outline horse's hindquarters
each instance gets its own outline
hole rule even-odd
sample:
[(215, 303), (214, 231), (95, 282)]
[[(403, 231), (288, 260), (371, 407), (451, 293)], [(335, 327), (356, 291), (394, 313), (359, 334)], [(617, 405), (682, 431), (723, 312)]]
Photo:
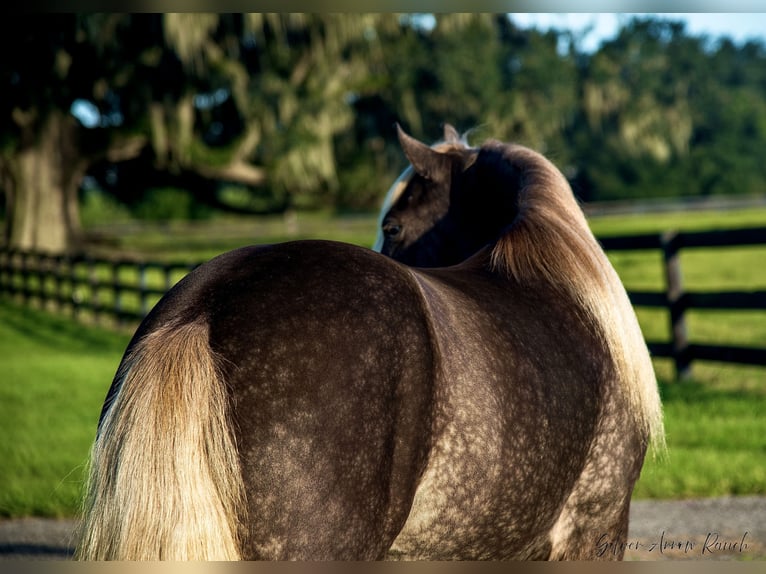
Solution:
[(242, 253), (225, 262), (225, 282), (217, 287), (211, 305), (211, 343), (225, 359), (226, 377), (232, 396), (234, 420), (248, 502), (244, 556), (253, 559), (369, 559), (382, 557), (407, 516), (417, 482), (425, 463), (429, 443), (433, 362), (428, 329), (418, 291), (398, 265), (370, 251), (329, 243), (302, 242)]

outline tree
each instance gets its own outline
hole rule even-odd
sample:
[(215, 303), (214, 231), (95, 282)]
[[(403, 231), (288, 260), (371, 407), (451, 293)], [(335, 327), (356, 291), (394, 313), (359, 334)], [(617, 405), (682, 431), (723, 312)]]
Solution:
[(519, 30), (506, 15), (470, 14), (42, 14), (5, 18), (0, 25), (4, 54), (0, 74), (6, 88), (0, 103), (0, 192), (4, 199), (4, 242), (17, 247), (63, 251), (76, 247), (82, 236), (79, 221), (78, 188), (86, 172), (121, 201), (135, 204), (146, 190), (173, 187), (192, 195), (196, 203), (244, 213), (273, 213), (324, 206), (366, 209), (377, 205), (388, 184), (404, 164), (392, 128), (397, 120), (421, 140), (439, 136), (445, 121), (475, 133), (526, 144), (552, 157), (585, 200), (666, 195), (757, 192), (766, 176), (766, 105), (760, 95), (766, 87), (766, 48), (758, 41), (740, 45), (687, 34), (682, 24), (643, 17), (626, 22), (617, 37), (592, 54), (583, 53), (576, 37), (564, 31)]
[[(223, 179), (252, 187), (260, 185), (268, 188), (270, 198), (265, 211), (282, 211), (295, 206), (315, 206), (339, 191), (335, 140), (350, 128), (354, 119), (351, 98), (357, 87), (364, 81), (377, 53), (377, 27), (391, 26), (391, 15), (291, 14), (258, 14), (241, 15), (189, 14), (165, 15), (164, 25), (168, 42), (180, 59), (186, 79), (184, 92), (163, 98), (163, 112), (158, 104), (151, 126), (157, 152), (172, 156), (177, 168), (193, 170), (207, 178)], [(192, 102), (204, 95), (226, 102), (239, 127), (226, 139), (210, 138), (209, 129), (222, 126), (216, 121), (206, 124), (205, 113), (192, 114)], [(169, 154), (161, 148), (172, 143), (177, 147)]]
[(727, 38), (715, 41), (709, 37), (688, 35), (682, 23), (651, 18), (633, 18), (623, 26), (615, 39), (606, 43), (590, 57), (582, 73), (582, 94), (581, 115), (572, 136), (579, 168), (575, 186), (586, 199), (606, 199), (761, 192), (766, 171), (763, 139), (766, 134), (766, 106), (758, 95), (764, 88), (766, 53), (762, 44), (753, 42), (737, 47)]
[(685, 50), (694, 62), (695, 43), (683, 44), (687, 40), (681, 23), (637, 18), (622, 27), (615, 39), (604, 44), (589, 60), (582, 74), (581, 129), (587, 130), (587, 138), (580, 138), (579, 163), (577, 188), (586, 199), (613, 199), (626, 197), (667, 195), (677, 184), (672, 181), (676, 169), (688, 154), (693, 123), (688, 91), (694, 78), (692, 71), (683, 65), (680, 57)]
[[(0, 69), (11, 88), (2, 105), (3, 135), (0, 177), (6, 201), (6, 241), (16, 247), (63, 251), (75, 247), (81, 235), (76, 191), (85, 172), (100, 161), (131, 162), (130, 185), (179, 185), (196, 194), (197, 199), (223, 206), (216, 181), (230, 181), (249, 187), (266, 187), (266, 207), (234, 206), (241, 211), (279, 211), (337, 191), (333, 138), (349, 128), (354, 117), (348, 96), (363, 78), (376, 47), (375, 24), (393, 18), (387, 15), (227, 14), (91, 14), (83, 15), (36, 15), (4, 20), (1, 30), (4, 53), (15, 55), (4, 60)], [(93, 125), (85, 126), (70, 114), (75, 102), (95, 108)]]
[[(135, 155), (146, 140), (143, 136), (103, 129), (87, 130), (70, 113), (71, 104), (79, 98), (90, 98), (107, 109), (114, 94), (110, 86), (121, 81), (103, 62), (109, 62), (102, 52), (122, 39), (122, 18), (118, 16), (98, 16), (99, 23), (74, 15), (23, 15), (4, 19), (0, 27), (0, 40), (5, 57), (0, 65), (0, 74), (8, 87), (0, 105), (0, 116), (2, 139), (0, 150), (0, 181), (5, 199), (5, 241), (13, 247), (61, 252), (71, 248), (79, 241), (81, 234), (78, 203), (78, 190), (82, 177), (90, 165), (102, 158), (120, 159)], [(131, 45), (121, 49), (125, 58), (129, 60)]]

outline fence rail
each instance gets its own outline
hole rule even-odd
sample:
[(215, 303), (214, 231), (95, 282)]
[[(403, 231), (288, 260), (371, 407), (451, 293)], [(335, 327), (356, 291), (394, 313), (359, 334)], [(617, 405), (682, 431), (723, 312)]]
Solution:
[(170, 289), (172, 285), (197, 265), (187, 263), (142, 261), (127, 259), (112, 259), (83, 255), (53, 255), (42, 252), (0, 249), (0, 291), (19, 298), (26, 304), (34, 302), (43, 307), (52, 307), (60, 311), (69, 311), (75, 317), (87, 311), (97, 323), (107, 318), (119, 325), (131, 324), (141, 320), (160, 297)]
[[(171, 263), (90, 257), (86, 255), (68, 256), (0, 248), (0, 292), (15, 296), (28, 304), (35, 302), (41, 306), (70, 311), (75, 318), (85, 311), (97, 321), (108, 318), (120, 325), (131, 324), (142, 319), (161, 296), (178, 280), (199, 264), (182, 262)], [(663, 257), (665, 291), (629, 291), (629, 296), (634, 306), (667, 309), (671, 335), (669, 341), (647, 341), (653, 356), (670, 358), (674, 361), (677, 377), (688, 377), (693, 360), (719, 361), (766, 366), (766, 348), (694, 344), (689, 341), (685, 316), (689, 309), (766, 310), (766, 290), (707, 292), (684, 291), (680, 260), (681, 249), (766, 245), (766, 227), (702, 232), (647, 234), (599, 238), (605, 251), (661, 250)]]
[(686, 312), (691, 309), (742, 310), (766, 310), (766, 290), (752, 291), (690, 292), (684, 290), (681, 270), (680, 255), (681, 249), (766, 245), (766, 227), (730, 230), (720, 230), (701, 232), (672, 232), (599, 238), (603, 248), (608, 251), (661, 250), (663, 258), (665, 292), (632, 291), (628, 293), (633, 305), (637, 307), (651, 307), (668, 309), (671, 337), (670, 342), (647, 341), (647, 345), (654, 356), (673, 358), (677, 379), (690, 377), (692, 360), (705, 360), (766, 366), (766, 348), (720, 345), (708, 345), (694, 344), (689, 341), (685, 317)]

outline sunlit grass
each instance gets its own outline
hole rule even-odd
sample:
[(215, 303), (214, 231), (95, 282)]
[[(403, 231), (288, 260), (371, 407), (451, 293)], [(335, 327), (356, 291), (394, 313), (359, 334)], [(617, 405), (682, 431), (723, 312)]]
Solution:
[[(700, 361), (692, 363), (693, 381), (673, 382), (675, 375), (671, 359), (654, 359), (658, 378), (666, 382), (662, 388), (668, 446), (668, 458), (648, 458), (635, 491), (637, 497), (675, 498), (766, 493), (766, 422), (766, 368)], [(766, 246), (685, 249), (681, 253), (681, 266), (684, 290), (704, 292), (734, 290), (766, 290)], [(590, 219), (592, 228), (598, 236), (664, 232), (669, 230), (690, 231), (766, 226), (766, 209), (752, 209), (727, 212), (673, 213), (638, 216), (611, 216)], [(685, 315), (689, 340), (694, 343), (740, 345), (766, 348), (766, 310), (748, 311), (691, 310)], [(609, 252), (610, 258), (628, 290), (662, 291), (665, 287), (661, 254), (657, 251)], [(637, 308), (637, 312), (645, 337), (657, 341), (667, 341), (671, 338), (668, 314), (664, 309)]]
[(127, 335), (82, 326), (62, 317), (16, 306), (0, 298), (0, 437), (0, 516), (42, 515), (55, 516), (70, 516), (77, 508), (84, 465), (94, 436), (102, 402), (128, 340)]
[(648, 457), (635, 491), (636, 497), (669, 498), (702, 497), (727, 495), (766, 494), (766, 466), (762, 461), (766, 459), (766, 418), (762, 417), (766, 409), (766, 388), (727, 389), (713, 383), (686, 382), (661, 386), (662, 391), (668, 447), (667, 457)]

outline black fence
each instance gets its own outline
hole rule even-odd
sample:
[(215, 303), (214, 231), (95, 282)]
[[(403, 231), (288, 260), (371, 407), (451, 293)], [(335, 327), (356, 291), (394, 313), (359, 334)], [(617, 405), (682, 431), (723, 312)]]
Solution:
[[(38, 252), (0, 249), (0, 293), (10, 294), (23, 302), (70, 313), (76, 318), (87, 314), (94, 322), (108, 322), (123, 326), (135, 324), (145, 316), (160, 297), (178, 280), (199, 263), (172, 263), (47, 254)], [(647, 341), (653, 356), (673, 358), (678, 378), (688, 377), (693, 360), (707, 360), (766, 366), (766, 348), (720, 345), (706, 345), (690, 343), (685, 316), (689, 309), (766, 310), (766, 290), (748, 291), (691, 292), (683, 289), (680, 254), (684, 249), (766, 245), (766, 227), (745, 229), (701, 232), (650, 234), (599, 238), (605, 251), (661, 250), (663, 256), (665, 283), (665, 291), (630, 291), (629, 296), (634, 306), (667, 309), (671, 336), (669, 341)]]
[(667, 309), (670, 323), (671, 340), (666, 342), (646, 341), (653, 356), (668, 357), (674, 360), (677, 378), (689, 377), (692, 360), (706, 360), (758, 365), (766, 365), (766, 348), (719, 345), (690, 344), (685, 314), (691, 309), (742, 310), (766, 310), (766, 290), (748, 291), (690, 292), (683, 289), (680, 255), (682, 249), (707, 248), (759, 245), (766, 245), (766, 227), (756, 228), (699, 232), (650, 234), (599, 238), (605, 251), (661, 250), (663, 257), (665, 284), (665, 290), (660, 292), (634, 291), (629, 292), (631, 301), (635, 307), (657, 307)]
[(122, 326), (135, 324), (141, 320), (161, 297), (176, 282), (199, 264), (154, 262), (125, 259), (113, 259), (83, 255), (51, 255), (43, 252), (0, 249), (0, 292), (9, 294), (27, 304), (36, 304), (41, 307), (70, 313), (76, 318), (87, 315), (96, 323), (109, 322)]

